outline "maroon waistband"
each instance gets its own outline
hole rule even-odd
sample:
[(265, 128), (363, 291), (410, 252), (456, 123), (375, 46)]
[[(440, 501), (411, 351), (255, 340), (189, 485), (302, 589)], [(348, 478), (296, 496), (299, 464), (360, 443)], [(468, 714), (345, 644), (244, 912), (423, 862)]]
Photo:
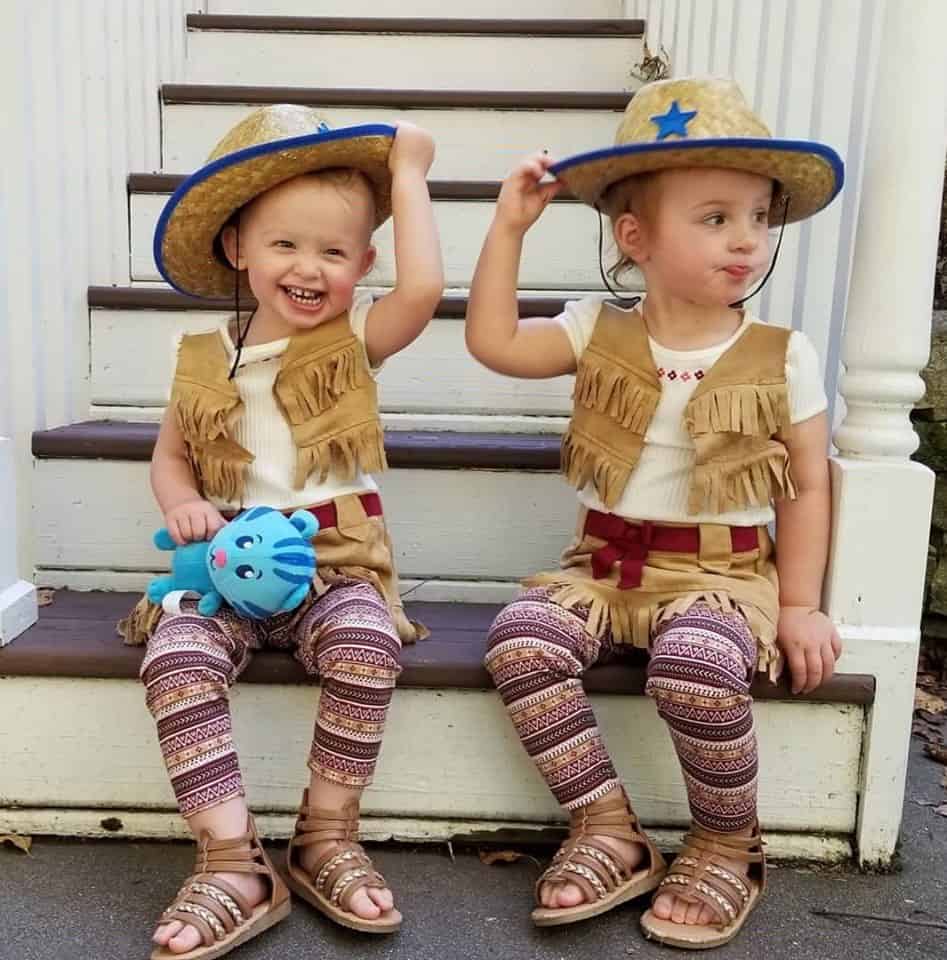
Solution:
[[(664, 525), (647, 521), (632, 523), (616, 515), (589, 509), (587, 513), (584, 529), (585, 534), (607, 541), (604, 546), (593, 552), (591, 559), (593, 575), (597, 580), (606, 577), (616, 562), (620, 563), (619, 589), (630, 589), (641, 585), (644, 564), (650, 551), (696, 554), (700, 553), (700, 527)], [(749, 552), (759, 547), (758, 526), (729, 526), (731, 546), (733, 553)]]
[[(330, 502), (305, 509), (315, 517), (319, 523), (319, 529), (323, 530), (337, 527), (338, 523), (337, 509), (334, 500)], [(380, 496), (376, 491), (359, 495), (359, 499), (367, 517), (381, 516), (383, 512)], [(229, 520), (236, 516), (236, 513), (222, 513), (224, 517)], [(295, 512), (295, 508), (281, 511), (288, 516)]]

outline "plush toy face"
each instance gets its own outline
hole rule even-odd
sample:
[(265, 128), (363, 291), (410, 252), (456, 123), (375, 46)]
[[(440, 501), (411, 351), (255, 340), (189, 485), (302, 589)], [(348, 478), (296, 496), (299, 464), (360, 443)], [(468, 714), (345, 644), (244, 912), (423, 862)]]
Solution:
[(240, 514), (218, 532), (208, 546), (206, 562), (209, 575), (215, 589), (239, 614), (254, 619), (263, 619), (283, 610), (293, 610), (307, 594), (315, 572), (316, 562), (311, 540), (318, 526), (314, 517), (306, 511), (296, 511), (290, 519), (270, 507), (254, 507)]

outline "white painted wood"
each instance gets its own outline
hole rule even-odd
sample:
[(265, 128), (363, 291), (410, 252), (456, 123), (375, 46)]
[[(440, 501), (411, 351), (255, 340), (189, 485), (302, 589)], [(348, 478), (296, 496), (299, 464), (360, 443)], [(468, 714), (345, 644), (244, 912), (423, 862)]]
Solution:
[[(0, 808), (0, 831), (32, 836), (47, 835), (101, 839), (164, 839), (187, 840), (193, 839), (182, 817), (172, 812), (147, 812), (124, 809)], [(480, 843), (494, 841), (508, 843), (515, 837), (518, 842), (552, 845), (555, 828), (533, 823), (423, 818), (363, 817), (360, 821), (360, 839), (369, 842), (445, 843), (449, 841), (468, 840)], [(811, 861), (829, 864), (846, 862), (852, 855), (852, 845), (845, 837), (820, 834), (771, 832), (766, 835), (767, 860)], [(264, 839), (286, 840), (294, 833), (295, 815), (256, 813), (254, 820), (260, 834)], [(681, 831), (649, 827), (649, 836), (663, 852), (674, 852), (680, 847)]]
[[(332, 126), (373, 122), (388, 122), (401, 116), (430, 130), (438, 148), (430, 175), (434, 179), (502, 179), (517, 161), (529, 153), (546, 147), (556, 157), (612, 143), (620, 114), (614, 111), (551, 110), (482, 110), (457, 108), (446, 110), (396, 110), (379, 107), (332, 107), (321, 111)], [(166, 104), (163, 109), (163, 170), (190, 173), (203, 163), (213, 147), (229, 129), (254, 108), (247, 105)]]
[(14, 464), (14, 446), (10, 438), (0, 437), (0, 508), (6, 512), (0, 529), (0, 648), (8, 643), (37, 621), (37, 600), (35, 586), (20, 577), (17, 553), (17, 515), (16, 506), (18, 502)]
[[(405, 578), (514, 579), (557, 565), (559, 555), (571, 537), (577, 509), (575, 494), (556, 474), (482, 470), (475, 471), (396, 469), (380, 475), (378, 479), (396, 552), (399, 572)], [(148, 484), (146, 462), (59, 460), (38, 460), (34, 469), (35, 509), (33, 520), (38, 567), (127, 570), (153, 570), (164, 562), (151, 543), (152, 534), (162, 524)], [(68, 491), (68, 510), (62, 510), (63, 492)], [(438, 517), (437, 527), (431, 527), (431, 517)]]
[(208, 0), (203, 4), (206, 14), (240, 14), (290, 16), (363, 17), (426, 17), (485, 18), (489, 19), (520, 18), (554, 19), (567, 18), (614, 18), (622, 15), (621, 0), (451, 0), (447, 4), (442, 0), (324, 0), (316, 5), (310, 0)]
[[(545, 380), (525, 380), (500, 376), (488, 370), (471, 357), (464, 344), (464, 321), (457, 319), (435, 319), (412, 345), (387, 361), (378, 376), (381, 408), (387, 412), (454, 414), (567, 415), (571, 408), (572, 376)], [(225, 315), (203, 312), (93, 310), (92, 315), (93, 403), (106, 405), (165, 406), (174, 365), (173, 345), (180, 331), (210, 329)]]
[(332, 33), (264, 33), (204, 30), (190, 30), (188, 37), (187, 81), (198, 83), (227, 83), (248, 85), (329, 86), (371, 88), (449, 89), (613, 91), (631, 89), (630, 67), (641, 58), (641, 40), (629, 37), (543, 37), (487, 35)]
[[(846, 370), (840, 386), (848, 412), (834, 439), (841, 453), (854, 457), (907, 458), (919, 443), (908, 419), (911, 408), (925, 390), (918, 373), (929, 356), (932, 292), (947, 139), (947, 63), (938, 40), (947, 28), (947, 6), (937, 0), (921, 0), (907, 19), (895, 5), (889, 5), (884, 23), (885, 60), (912, 63), (912, 90), (917, 91), (908, 110), (894, 84), (878, 83), (873, 106), (843, 354)], [(892, 338), (888, 305), (897, 311), (898, 335)], [(905, 142), (912, 143), (909, 152), (902, 149)]]
[[(61, 806), (66, 796), (75, 807), (125, 808), (158, 811), (175, 808), (141, 685), (134, 680), (114, 680), (8, 677), (0, 707), (0, 758), (4, 770), (2, 802), (26, 807)], [(498, 696), (492, 691), (402, 689), (393, 698), (375, 782), (364, 794), (363, 809), (367, 816), (554, 823), (562, 818), (557, 804), (520, 745)], [(760, 745), (760, 813), (764, 829), (847, 834), (854, 829), (863, 709), (848, 705), (760, 701), (754, 708)], [(305, 765), (319, 691), (312, 686), (237, 684), (232, 693), (235, 738), (251, 806), (267, 812), (293, 812), (308, 775)], [(684, 786), (667, 730), (648, 697), (597, 695), (591, 700), (621, 777), (628, 783), (635, 805), (647, 824), (681, 827), (690, 821)], [(103, 728), (104, 713), (114, 720)]]
[[(520, 287), (538, 289), (592, 289), (601, 286), (598, 264), (598, 220), (595, 211), (579, 203), (553, 203), (527, 235), (519, 277)], [(493, 216), (493, 201), (440, 200), (433, 203), (440, 236), (445, 275), (445, 285), (449, 288), (469, 286), (484, 238)], [(131, 275), (133, 280), (161, 280), (152, 255), (154, 227), (168, 197), (160, 194), (136, 194), (131, 196)], [(392, 223), (390, 219), (376, 234), (374, 241), (378, 249), (378, 260), (367, 280), (376, 286), (391, 286), (395, 279)], [(606, 266), (617, 259), (610, 239), (605, 256)]]

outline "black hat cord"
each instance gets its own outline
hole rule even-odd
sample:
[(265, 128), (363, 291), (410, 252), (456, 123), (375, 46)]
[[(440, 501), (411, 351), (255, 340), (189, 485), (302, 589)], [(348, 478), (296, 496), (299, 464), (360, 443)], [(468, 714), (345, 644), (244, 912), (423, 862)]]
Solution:
[(253, 318), (257, 309), (251, 311), (243, 328), (240, 327), (240, 304), (239, 231), (240, 225), (238, 212), (236, 219), (235, 227), (236, 233), (236, 242), (234, 272), (234, 303), (238, 335), (235, 347), (235, 356), (227, 380), (233, 380), (239, 365), (243, 347)]

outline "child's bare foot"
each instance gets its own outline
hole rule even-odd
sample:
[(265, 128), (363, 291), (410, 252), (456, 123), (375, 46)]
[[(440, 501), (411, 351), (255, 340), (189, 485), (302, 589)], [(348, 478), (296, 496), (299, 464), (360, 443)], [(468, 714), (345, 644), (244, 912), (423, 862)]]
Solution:
[[(354, 891), (346, 907), (362, 919), (373, 920), (392, 910), (394, 906), (393, 894), (389, 888), (363, 887)], [(305, 870), (312, 874), (317, 862), (329, 851), (340, 846), (339, 841), (329, 840), (325, 842), (313, 844), (302, 849), (299, 855), (299, 861)]]
[[(159, 924), (152, 938), (155, 943), (164, 946), (174, 953), (185, 953), (203, 944), (201, 935), (195, 926), (175, 920), (169, 923)], [(228, 873), (223, 872), (213, 874), (241, 893), (250, 905), (255, 906), (263, 901), (269, 893), (269, 886), (259, 875), (247, 873)]]
[[(540, 886), (539, 901), (543, 907), (556, 909), (576, 906), (586, 901), (586, 896), (580, 887), (573, 883), (554, 881), (547, 881)], [(627, 867), (629, 873), (635, 870), (645, 858), (645, 849), (641, 844), (628, 842), (608, 836), (598, 836), (590, 831), (587, 836), (596, 840), (614, 852), (618, 861)]]
[[(656, 896), (651, 908), (655, 915), (661, 919), (689, 925), (704, 925), (721, 923), (721, 917), (704, 903), (665, 891)], [(719, 855), (714, 860), (742, 879), (748, 876), (750, 866), (748, 862)], [(723, 838), (736, 836), (751, 837), (754, 832), (752, 827), (733, 834), (719, 834)], [(704, 830), (705, 834), (712, 837), (714, 833)]]

